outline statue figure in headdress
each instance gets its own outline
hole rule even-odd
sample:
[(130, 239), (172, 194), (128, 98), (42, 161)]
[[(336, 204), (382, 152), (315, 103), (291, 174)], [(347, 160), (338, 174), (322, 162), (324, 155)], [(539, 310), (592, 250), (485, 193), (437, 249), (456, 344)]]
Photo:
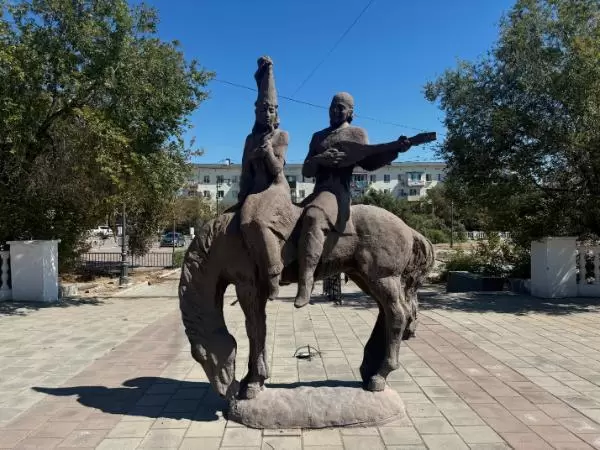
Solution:
[(288, 133), (279, 128), (278, 105), (273, 70), (272, 60), (268, 57), (261, 57), (258, 61), (258, 68), (255, 74), (258, 90), (258, 95), (255, 105), (255, 123), (251, 133), (246, 137), (242, 161), (242, 169), (238, 201), (241, 205), (241, 228), (246, 245), (254, 256), (259, 274), (260, 283), (267, 292), (270, 299), (275, 298), (278, 293), (280, 277), (283, 269), (282, 256), (282, 245), (288, 237), (293, 227), (291, 210), (293, 206), (290, 200), (290, 189), (283, 172), (288, 142)]

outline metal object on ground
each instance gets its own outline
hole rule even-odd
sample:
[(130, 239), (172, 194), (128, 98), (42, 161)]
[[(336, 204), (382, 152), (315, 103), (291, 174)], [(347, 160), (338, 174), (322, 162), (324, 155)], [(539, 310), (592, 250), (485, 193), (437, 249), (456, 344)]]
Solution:
[(308, 359), (310, 362), (314, 356), (315, 357), (320, 356), (321, 352), (315, 348), (309, 345), (305, 345), (307, 346), (303, 346), (299, 347), (295, 352), (293, 356), (299, 359)]

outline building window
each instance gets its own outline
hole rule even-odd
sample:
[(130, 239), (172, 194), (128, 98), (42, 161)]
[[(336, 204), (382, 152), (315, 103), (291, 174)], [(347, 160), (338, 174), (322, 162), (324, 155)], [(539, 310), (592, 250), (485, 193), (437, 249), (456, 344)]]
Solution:
[(416, 196), (417, 194), (417, 190), (415, 189), (410, 189), (409, 194), (411, 196)]
[(377, 178), (376, 174), (371, 174), (370, 177), (370, 182), (372, 183), (376, 182), (376, 178)]
[(400, 194), (402, 197), (406, 196), (406, 193), (404, 189), (402, 189)]
[(402, 174), (398, 174), (397, 177), (398, 182), (401, 182), (402, 180)]
[(428, 173), (424, 176), (426, 177), (426, 181), (428, 182), (432, 181), (432, 179), (431, 174)]
[(299, 190), (299, 198), (303, 199), (304, 197), (305, 199), (305, 190)]
[(212, 197), (211, 196), (210, 191), (206, 190), (204, 191), (203, 192), (203, 197), (208, 198)]
[(437, 175), (437, 180), (440, 181), (442, 181), (442, 175), (440, 174)]
[(217, 175), (216, 180), (216, 184), (223, 184), (224, 182), (224, 176), (222, 175)]
[(217, 193), (217, 198), (221, 199), (224, 198), (224, 191), (222, 190), (218, 190)]
[(390, 181), (390, 175), (388, 174), (384, 174), (384, 183), (389, 183)]
[(210, 176), (208, 175), (204, 175), (204, 179), (203, 177), (204, 183), (208, 184), (209, 182), (210, 184)]
[(239, 176), (236, 175), (232, 176), (232, 183), (238, 183), (238, 177)]

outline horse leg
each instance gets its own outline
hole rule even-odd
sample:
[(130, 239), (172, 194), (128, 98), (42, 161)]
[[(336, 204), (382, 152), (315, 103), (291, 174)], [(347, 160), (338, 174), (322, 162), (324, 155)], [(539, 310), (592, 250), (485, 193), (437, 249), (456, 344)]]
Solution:
[(410, 314), (408, 319), (408, 323), (404, 331), (402, 339), (407, 340), (416, 335), (416, 331), (418, 320), (418, 310), (419, 306), (418, 302), (417, 289), (416, 287), (406, 287), (405, 294)]
[(385, 314), (382, 308), (379, 306), (379, 313), (371, 335), (364, 349), (364, 353), (363, 360), (359, 369), (364, 386), (367, 386), (371, 378), (377, 371), (381, 365), (386, 353), (384, 351), (386, 343)]
[(240, 385), (239, 397), (245, 399), (251, 399), (256, 397), (264, 388), (264, 381), (269, 378), (269, 373), (265, 350), (266, 340), (266, 303), (267, 299), (265, 295), (261, 295), (256, 286), (250, 283), (236, 285), (236, 291), (240, 304), (245, 316), (245, 320), (246, 330), (249, 341), (249, 353), (248, 372), (245, 377), (241, 380)]
[(380, 317), (383, 311), (385, 332), (385, 338), (383, 348), (384, 355), (374, 374), (367, 380), (363, 379), (366, 385), (366, 389), (372, 391), (380, 391), (385, 389), (387, 376), (394, 370), (399, 369), (399, 352), (403, 334), (408, 324), (410, 313), (402, 286), (400, 277), (387, 277), (370, 282), (370, 288), (380, 306)]
[[(363, 360), (359, 369), (364, 386), (366, 387), (370, 379), (377, 371), (381, 365), (385, 355), (386, 336), (385, 319), (385, 313), (382, 307), (378, 302), (379, 311), (378, 316), (370, 337), (365, 346)], [(371, 291), (370, 285), (361, 278), (354, 274), (349, 276), (361, 290), (375, 299), (375, 297)]]

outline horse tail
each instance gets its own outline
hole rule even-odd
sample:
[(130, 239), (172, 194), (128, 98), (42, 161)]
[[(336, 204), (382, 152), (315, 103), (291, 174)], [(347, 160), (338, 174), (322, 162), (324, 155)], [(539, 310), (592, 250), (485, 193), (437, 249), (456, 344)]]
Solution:
[(407, 339), (415, 335), (417, 323), (418, 307), (418, 300), (417, 291), (422, 285), (428, 273), (433, 267), (435, 260), (435, 253), (433, 245), (431, 241), (415, 230), (412, 230), (413, 239), (412, 254), (403, 274), (405, 296), (409, 306), (410, 312), (410, 317), (402, 339)]
[(227, 245), (227, 229), (233, 214), (224, 214), (206, 223), (192, 241), (184, 257), (179, 287), (180, 311), (185, 331), (191, 346), (192, 357), (202, 365), (211, 384), (220, 395), (225, 396), (235, 377), (235, 361), (237, 344), (233, 336), (228, 331), (223, 314), (223, 298), (227, 283), (221, 280), (221, 265), (218, 257), (219, 247)]

